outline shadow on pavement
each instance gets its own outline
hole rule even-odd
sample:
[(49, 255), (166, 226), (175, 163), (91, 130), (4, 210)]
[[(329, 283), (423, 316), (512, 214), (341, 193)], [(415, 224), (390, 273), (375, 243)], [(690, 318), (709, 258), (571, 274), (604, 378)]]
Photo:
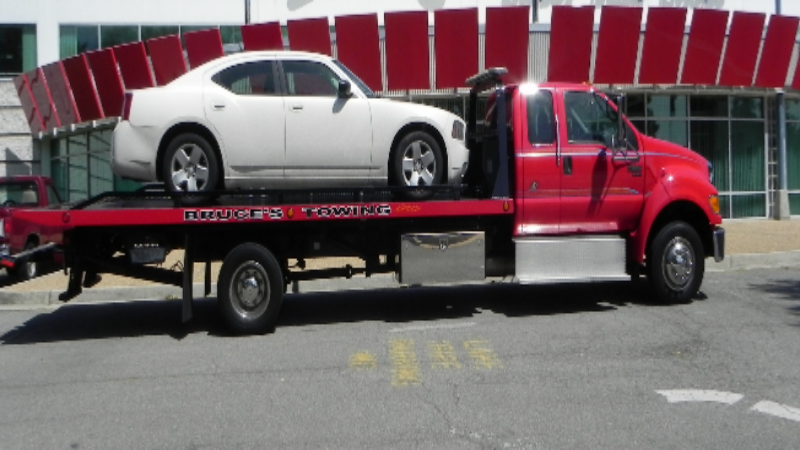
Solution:
[[(422, 287), (325, 293), (290, 294), (285, 296), (277, 327), (299, 327), (315, 324), (332, 324), (377, 321), (397, 323), (471, 317), (485, 310), (512, 317), (539, 316), (612, 311), (618, 307), (630, 304), (653, 306), (657, 305), (645, 283), (624, 282), (547, 286), (521, 286), (509, 284), (496, 284), (450, 287)], [(95, 304), (68, 304), (52, 312), (39, 314), (20, 326), (0, 337), (1, 345), (20, 345), (37, 343), (159, 335), (168, 335), (178, 340), (195, 333), (205, 333), (216, 336), (228, 336), (227, 332), (217, 313), (216, 298), (196, 299), (194, 306), (194, 319), (186, 324), (181, 324), (181, 301), (174, 300)]]
[(788, 309), (795, 314), (800, 315), (800, 279), (772, 279), (768, 283), (758, 284), (751, 284), (751, 288), (770, 294), (777, 295), (780, 299), (788, 301), (798, 302), (797, 304), (789, 307)]

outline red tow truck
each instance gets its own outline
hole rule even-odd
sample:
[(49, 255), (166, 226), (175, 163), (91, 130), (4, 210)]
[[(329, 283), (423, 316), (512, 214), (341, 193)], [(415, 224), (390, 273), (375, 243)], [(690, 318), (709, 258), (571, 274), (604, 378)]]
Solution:
[[(12, 219), (12, 212), (19, 209), (42, 208), (62, 204), (53, 182), (50, 178), (37, 175), (26, 176), (0, 177), (0, 255), (18, 254), (22, 252), (46, 245), (48, 248), (60, 242), (61, 234), (60, 226), (52, 226), (23, 220), (17, 221)], [(40, 274), (41, 268), (34, 256), (30, 258), (19, 258), (18, 263), (12, 268), (6, 267), (10, 275), (22, 281), (36, 277)]]
[[(192, 263), (205, 261), (206, 295), (210, 293), (210, 261), (223, 260), (217, 284), (217, 299), (222, 317), (234, 333), (263, 333), (273, 329), (288, 284), (305, 280), (394, 273), (401, 284), (457, 283), (481, 281), (489, 277), (502, 277), (524, 284), (648, 278), (656, 298), (666, 303), (687, 301), (697, 293), (703, 278), (706, 257), (724, 258), (724, 233), (711, 166), (703, 157), (687, 149), (639, 134), (620, 113), (616, 103), (590, 86), (569, 84), (503, 85), (504, 69), (491, 69), (467, 80), (471, 90), (467, 133), (470, 161), (464, 186), (433, 186), (427, 201), (408, 201), (393, 188), (282, 191), (274, 190), (212, 192), (206, 206), (185, 207), (185, 196), (204, 194), (152, 192), (107, 193), (66, 209), (15, 212), (14, 219), (65, 227), (63, 250), (70, 279), (61, 299), (67, 301), (95, 282), (99, 273), (115, 273), (183, 287), (183, 320), (192, 318)], [(332, 256), (359, 257), (366, 266), (314, 270), (290, 270), (289, 261)], [(184, 249), (183, 271), (177, 272), (155, 266), (172, 249)], [(479, 131), (476, 111), (478, 96), (489, 91), (487, 119)], [(7, 257), (1, 263), (14, 266), (15, 257)]]

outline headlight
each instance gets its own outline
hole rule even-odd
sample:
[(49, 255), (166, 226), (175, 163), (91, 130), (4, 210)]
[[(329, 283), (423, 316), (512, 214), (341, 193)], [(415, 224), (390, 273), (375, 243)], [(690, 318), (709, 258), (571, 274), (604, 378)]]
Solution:
[(710, 183), (713, 184), (714, 182), (714, 171), (712, 163), (708, 162), (707, 161), (708, 166), (709, 178)]
[(465, 123), (459, 120), (453, 122), (451, 134), (452, 138), (463, 141), (465, 138)]

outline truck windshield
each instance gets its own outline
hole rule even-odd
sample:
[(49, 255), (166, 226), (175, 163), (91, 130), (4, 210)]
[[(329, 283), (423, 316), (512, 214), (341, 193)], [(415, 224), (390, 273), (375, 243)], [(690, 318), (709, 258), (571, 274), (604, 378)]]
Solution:
[(346, 74), (360, 90), (364, 93), (367, 98), (376, 98), (376, 94), (359, 78), (348, 68), (338, 60), (333, 61), (336, 65), (336, 66), (346, 73)]
[(4, 206), (38, 206), (38, 192), (35, 182), (5, 182), (0, 185), (0, 203)]

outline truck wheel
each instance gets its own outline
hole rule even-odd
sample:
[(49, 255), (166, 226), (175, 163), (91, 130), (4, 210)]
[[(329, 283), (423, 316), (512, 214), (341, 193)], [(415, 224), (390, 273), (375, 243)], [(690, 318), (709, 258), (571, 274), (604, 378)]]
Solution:
[[(39, 264), (34, 258), (28, 257), (19, 262), (16, 268), (10, 271), (9, 274), (21, 282), (30, 280), (39, 276)], [(33, 242), (28, 242), (23, 250), (27, 251), (37, 247)]]
[(697, 232), (688, 223), (677, 221), (669, 224), (660, 230), (653, 241), (647, 258), (648, 272), (648, 277), (657, 296), (659, 301), (663, 303), (679, 303), (688, 302), (698, 291), (703, 279), (705, 257), (703, 247)]
[(218, 285), (218, 302), (223, 318), (232, 331), (237, 334), (261, 334), (273, 331), (282, 300), (284, 290), (282, 273), (276, 258), (263, 246), (253, 243), (245, 243), (236, 247), (226, 256), (221, 269)]
[[(212, 147), (203, 137), (193, 133), (187, 133), (176, 136), (169, 144), (162, 160), (162, 176), (166, 187), (169, 192), (207, 192), (216, 189), (219, 172), (219, 168), (216, 156)], [(202, 197), (183, 198), (185, 204), (193, 204), (200, 203), (205, 199)]]
[[(431, 186), (441, 183), (445, 169), (441, 150), (435, 139), (427, 133), (422, 131), (415, 131), (404, 136), (392, 151), (390, 176), (394, 185), (402, 187), (409, 187)], [(423, 200), (433, 195), (431, 191), (411, 189), (404, 192), (404, 197), (413, 200)]]

